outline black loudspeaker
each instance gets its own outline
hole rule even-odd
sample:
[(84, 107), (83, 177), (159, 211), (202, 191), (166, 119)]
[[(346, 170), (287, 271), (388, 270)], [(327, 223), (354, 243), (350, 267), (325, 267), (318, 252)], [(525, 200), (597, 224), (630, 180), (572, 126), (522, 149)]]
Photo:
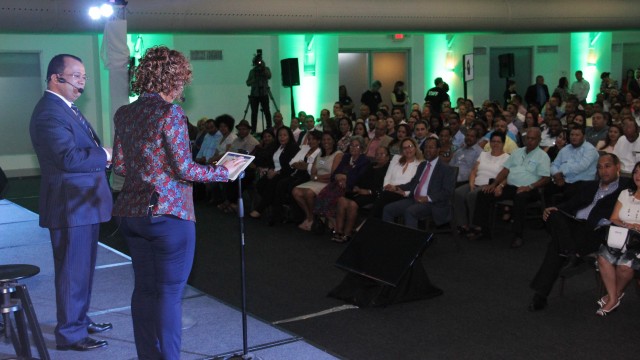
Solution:
[(8, 187), (8, 180), (6, 175), (0, 166), (0, 199), (4, 199), (4, 195)]
[(282, 83), (284, 87), (300, 86), (300, 82), (298, 62), (298, 58), (289, 58), (280, 60), (281, 64)]
[(515, 76), (514, 59), (514, 53), (508, 53), (504, 54), (498, 56), (499, 64), (499, 74), (500, 78), (511, 78)]
[(378, 219), (368, 219), (336, 262), (336, 266), (348, 272), (342, 282), (327, 295), (361, 307), (374, 306), (384, 306), (397, 303), (430, 298), (441, 295), (444, 291), (432, 285), (420, 260), (423, 253), (432, 242), (433, 234), (391, 223), (384, 222)]

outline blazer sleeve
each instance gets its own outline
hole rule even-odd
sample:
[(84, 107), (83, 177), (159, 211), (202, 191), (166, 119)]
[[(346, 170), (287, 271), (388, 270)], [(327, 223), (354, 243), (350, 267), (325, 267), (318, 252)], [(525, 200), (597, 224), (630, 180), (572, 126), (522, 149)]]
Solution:
[(190, 181), (215, 181), (219, 182), (228, 181), (228, 170), (223, 166), (205, 166), (197, 164), (193, 162), (189, 145), (188, 130), (186, 122), (186, 117), (179, 106), (171, 106), (169, 116), (167, 116), (161, 130), (164, 138), (164, 145), (168, 160), (172, 169), (180, 179)]
[(419, 180), (423, 172), (427, 162), (423, 160), (418, 166), (415, 174), (411, 181), (405, 184), (399, 186), (402, 190), (410, 192), (408, 196), (413, 196), (414, 191), (417, 186), (419, 182)]

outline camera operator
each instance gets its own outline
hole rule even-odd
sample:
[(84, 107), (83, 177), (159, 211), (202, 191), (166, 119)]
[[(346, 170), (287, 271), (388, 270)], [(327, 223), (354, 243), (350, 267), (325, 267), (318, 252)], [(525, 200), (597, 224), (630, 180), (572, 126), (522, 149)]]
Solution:
[(258, 106), (261, 106), (265, 116), (266, 122), (266, 128), (272, 128), (272, 122), (269, 104), (269, 87), (268, 82), (271, 77), (271, 71), (266, 65), (262, 58), (262, 53), (260, 49), (258, 52), (254, 57), (252, 63), (254, 67), (250, 70), (246, 84), (251, 87), (251, 90), (249, 98), (251, 109), (251, 129), (254, 134), (257, 130), (257, 126)]

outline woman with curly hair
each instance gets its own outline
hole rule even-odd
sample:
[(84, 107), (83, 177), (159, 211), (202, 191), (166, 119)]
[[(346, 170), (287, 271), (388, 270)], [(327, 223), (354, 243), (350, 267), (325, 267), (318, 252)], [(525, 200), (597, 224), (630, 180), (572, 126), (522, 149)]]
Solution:
[(192, 265), (195, 246), (195, 221), (192, 190), (192, 182), (227, 181), (230, 169), (220, 166), (199, 165), (192, 160), (187, 129), (187, 119), (181, 107), (173, 102), (182, 96), (184, 88), (192, 79), (190, 64), (181, 52), (162, 46), (148, 49), (136, 70), (132, 89), (141, 96), (133, 103), (120, 107), (114, 117), (115, 128), (114, 149), (114, 173), (125, 177), (124, 184), (113, 209), (113, 216), (121, 219), (120, 229), (130, 248), (135, 278), (135, 286), (131, 301), (134, 335), (138, 357), (146, 359), (176, 359), (180, 358), (181, 332), (181, 297)]

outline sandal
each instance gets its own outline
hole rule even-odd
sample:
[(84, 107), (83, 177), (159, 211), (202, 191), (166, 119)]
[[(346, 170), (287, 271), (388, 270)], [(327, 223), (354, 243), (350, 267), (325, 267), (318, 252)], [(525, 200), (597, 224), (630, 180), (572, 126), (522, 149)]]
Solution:
[(352, 237), (347, 235), (340, 235), (339, 238), (335, 239), (332, 238), (332, 242), (333, 241), (337, 243), (346, 243), (350, 241)]
[(313, 225), (313, 221), (304, 220), (301, 224), (298, 225), (298, 228), (305, 231), (311, 231), (312, 225)]
[(344, 235), (340, 233), (333, 231), (332, 232), (331, 241), (337, 242), (341, 242), (341, 238), (342, 239)]

